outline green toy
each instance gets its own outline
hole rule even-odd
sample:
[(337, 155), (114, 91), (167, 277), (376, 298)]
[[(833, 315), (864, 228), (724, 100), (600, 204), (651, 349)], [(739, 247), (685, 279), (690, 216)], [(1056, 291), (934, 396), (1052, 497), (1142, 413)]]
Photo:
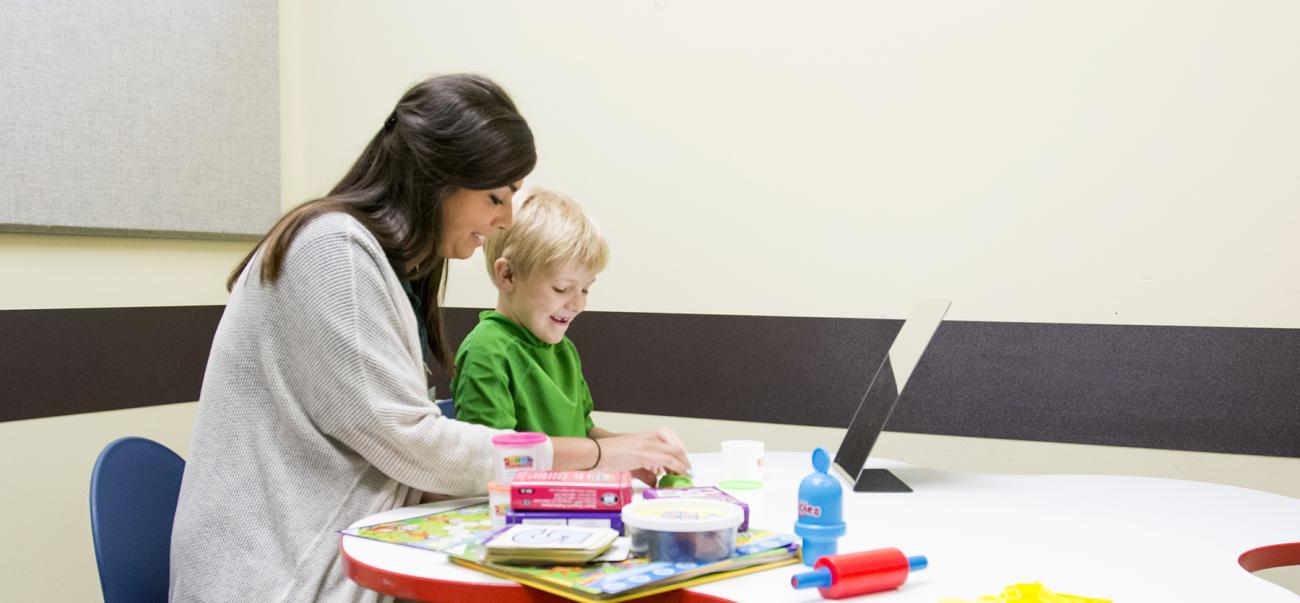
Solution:
[(657, 488), (685, 488), (693, 486), (693, 482), (690, 476), (666, 473), (658, 481)]

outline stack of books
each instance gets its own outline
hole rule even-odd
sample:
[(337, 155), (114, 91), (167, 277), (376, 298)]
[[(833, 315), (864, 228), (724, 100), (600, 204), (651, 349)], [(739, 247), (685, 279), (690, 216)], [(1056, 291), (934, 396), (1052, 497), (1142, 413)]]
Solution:
[(493, 536), (484, 543), (484, 561), (495, 563), (532, 565), (585, 564), (605, 552), (619, 535), (614, 530), (606, 527), (557, 526), (543, 525), (521, 525), (512, 526)]
[(525, 565), (497, 563), (488, 560), (485, 546), (471, 541), (455, 545), (445, 551), (455, 563), (493, 575), (513, 580), (570, 600), (588, 603), (612, 603), (798, 563), (798, 546), (796, 536), (760, 530), (752, 530), (738, 535), (736, 556), (712, 563), (675, 563), (634, 557), (623, 561), (601, 561), (601, 557), (588, 564), (535, 564)]
[(622, 535), (621, 509), (633, 499), (630, 472), (586, 471), (522, 471), (516, 474), (510, 484), (511, 496), (511, 507), (506, 516), (507, 525), (535, 525), (609, 528)]

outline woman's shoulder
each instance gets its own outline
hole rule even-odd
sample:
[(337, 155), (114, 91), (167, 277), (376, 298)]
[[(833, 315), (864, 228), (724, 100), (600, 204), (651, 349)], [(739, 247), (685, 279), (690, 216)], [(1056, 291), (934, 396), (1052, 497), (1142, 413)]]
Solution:
[(295, 239), (295, 243), (301, 242), (305, 245), (348, 245), (355, 244), (382, 253), (382, 248), (373, 234), (353, 216), (343, 212), (331, 211), (317, 216), (303, 226)]
[(360, 278), (373, 281), (385, 281), (385, 273), (391, 271), (386, 255), (375, 237), (359, 222), (351, 216), (340, 212), (330, 212), (317, 216), (302, 226), (290, 243), (285, 255), (285, 263), (281, 278), (293, 279), (306, 279), (305, 283), (314, 286), (322, 279), (349, 278)]

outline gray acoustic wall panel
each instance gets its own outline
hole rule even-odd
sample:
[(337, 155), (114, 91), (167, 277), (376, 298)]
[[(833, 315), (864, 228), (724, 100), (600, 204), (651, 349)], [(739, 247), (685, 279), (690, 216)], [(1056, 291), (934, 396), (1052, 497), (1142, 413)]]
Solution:
[(160, 237), (249, 238), (263, 234), (279, 215), (279, 167), (277, 3), (269, 0), (142, 0), (129, 2), (33, 0), (0, 0), (0, 230)]

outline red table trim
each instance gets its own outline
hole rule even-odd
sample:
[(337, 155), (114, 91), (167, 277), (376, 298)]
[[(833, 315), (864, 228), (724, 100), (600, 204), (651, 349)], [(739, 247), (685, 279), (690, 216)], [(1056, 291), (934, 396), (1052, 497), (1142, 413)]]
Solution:
[[(547, 592), (517, 584), (502, 584), (474, 583), (436, 579), (385, 570), (359, 561), (347, 553), (340, 538), (340, 551), (347, 576), (362, 587), (395, 597), (424, 601), (428, 603), (452, 603), (476, 600), (491, 601), (495, 603), (564, 603), (570, 600)], [(685, 590), (676, 590), (637, 599), (649, 603), (736, 603), (731, 600)]]
[(1300, 542), (1293, 542), (1266, 546), (1253, 549), (1246, 552), (1239, 556), (1238, 561), (1239, 565), (1250, 572), (1285, 566), (1300, 565)]

